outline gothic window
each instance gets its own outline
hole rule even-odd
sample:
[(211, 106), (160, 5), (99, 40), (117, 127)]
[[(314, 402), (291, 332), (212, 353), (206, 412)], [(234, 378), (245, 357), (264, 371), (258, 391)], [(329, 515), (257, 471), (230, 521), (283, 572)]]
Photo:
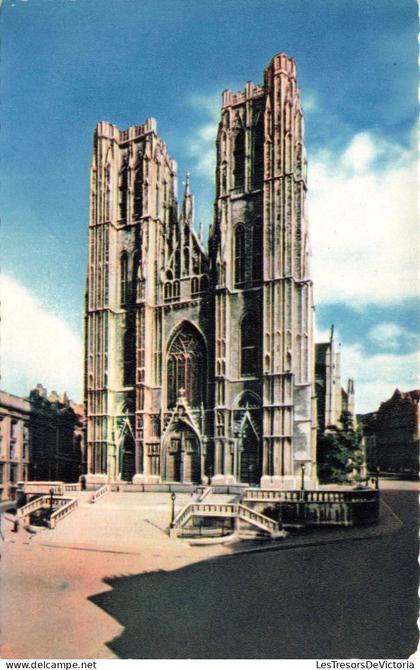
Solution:
[(159, 216), (160, 206), (160, 189), (158, 188), (156, 188), (155, 201), (156, 218), (160, 217)]
[(139, 286), (140, 282), (139, 271), (141, 271), (139, 260), (139, 253), (140, 252), (136, 251), (133, 256), (132, 280), (132, 284), (134, 297), (136, 299), (140, 297)]
[(142, 161), (140, 158), (140, 162), (135, 173), (134, 188), (134, 215), (136, 219), (140, 218), (143, 213), (143, 176)]
[(180, 277), (180, 252), (178, 248), (175, 253), (175, 275), (177, 278)]
[(241, 375), (245, 376), (257, 374), (258, 362), (258, 330), (255, 318), (252, 314), (246, 314), (243, 318), (241, 324)]
[(225, 161), (222, 165), (221, 172), (221, 190), (222, 194), (225, 194), (227, 190), (227, 169)]
[(119, 176), (119, 219), (125, 221), (127, 217), (127, 212), (128, 178), (128, 173), (127, 164), (125, 164), (122, 169)]
[(188, 276), (189, 274), (189, 266), (190, 256), (188, 248), (185, 248), (184, 251), (184, 270), (183, 274)]
[(264, 118), (262, 114), (260, 114), (253, 129), (252, 148), (252, 176), (253, 188), (261, 188), (264, 175)]
[(242, 128), (237, 131), (234, 143), (233, 160), (233, 171), (234, 187), (236, 191), (243, 191), (245, 183), (245, 130)]
[(135, 378), (135, 326), (133, 318), (131, 317), (127, 320), (126, 329), (124, 335), (123, 346), (124, 344), (124, 369), (123, 373), (124, 383), (125, 386), (134, 384)]
[(128, 268), (128, 260), (127, 255), (125, 252), (121, 255), (120, 262), (120, 305), (125, 307), (127, 300), (127, 290)]
[(199, 407), (205, 398), (206, 372), (206, 354), (203, 339), (196, 329), (191, 324), (187, 323), (181, 327), (170, 347), (167, 362), (167, 396), (168, 408), (175, 405), (181, 387), (185, 390), (186, 397), (191, 407)]
[(235, 230), (234, 249), (234, 262), (235, 274), (234, 278), (235, 286), (239, 286), (243, 284), (245, 276), (245, 230), (243, 225), (238, 225)]
[(175, 281), (173, 284), (173, 298), (179, 298), (180, 294), (180, 285), (179, 281)]
[(260, 281), (262, 278), (262, 235), (261, 222), (257, 220), (254, 224), (253, 230), (252, 269), (252, 273), (253, 281), (256, 282)]
[(191, 293), (193, 294), (197, 294), (199, 291), (199, 280), (197, 277), (193, 277), (191, 281)]
[(105, 174), (106, 191), (105, 200), (105, 219), (107, 222), (110, 218), (110, 208), (111, 186), (111, 168), (109, 164), (107, 164)]
[(172, 296), (172, 286), (170, 282), (166, 282), (164, 288), (164, 296), (165, 302), (169, 302), (171, 300)]
[(200, 291), (203, 293), (207, 292), (209, 287), (208, 286), (208, 279), (206, 275), (203, 275), (200, 280)]

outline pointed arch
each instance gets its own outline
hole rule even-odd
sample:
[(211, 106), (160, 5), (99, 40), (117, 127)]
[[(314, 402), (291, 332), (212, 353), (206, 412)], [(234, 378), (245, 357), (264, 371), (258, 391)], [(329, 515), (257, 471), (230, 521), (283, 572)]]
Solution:
[(240, 331), (241, 337), (241, 355), (240, 368), (242, 376), (252, 376), (257, 374), (258, 368), (258, 334), (259, 332), (257, 320), (254, 314), (248, 311), (242, 318)]
[(127, 302), (127, 295), (128, 273), (128, 257), (127, 252), (124, 251), (120, 257), (120, 305), (125, 306)]
[(234, 189), (237, 191), (243, 191), (245, 186), (245, 129), (241, 126), (237, 131), (235, 135), (233, 149), (233, 175)]
[(245, 229), (243, 224), (238, 224), (235, 229), (234, 234), (234, 279), (235, 287), (240, 287), (244, 283), (245, 277)]
[(198, 407), (205, 402), (207, 357), (205, 341), (199, 331), (192, 323), (185, 320), (177, 329), (169, 342), (167, 357), (167, 407), (173, 407), (176, 403), (180, 389), (184, 389), (190, 407)]
[(127, 211), (128, 189), (128, 165), (126, 161), (123, 165), (119, 175), (119, 219), (125, 221), (127, 218)]

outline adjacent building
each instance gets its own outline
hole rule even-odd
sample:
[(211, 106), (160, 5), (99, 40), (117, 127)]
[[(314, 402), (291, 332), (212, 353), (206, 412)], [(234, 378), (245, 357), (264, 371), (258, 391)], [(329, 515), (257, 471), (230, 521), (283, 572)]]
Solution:
[(355, 397), (354, 382), (351, 378), (347, 380), (346, 390), (342, 387), (341, 370), (341, 352), (334, 339), (334, 329), (332, 325), (329, 342), (315, 343), (315, 384), (317, 404), (317, 422), (318, 430), (321, 434), (329, 427), (341, 428), (341, 419), (344, 412), (350, 415), (355, 419)]
[(29, 475), (30, 451), (29, 428), (31, 413), (31, 406), (28, 400), (0, 390), (0, 500), (6, 500), (14, 497), (18, 481), (27, 480)]
[(69, 400), (65, 393), (61, 397), (54, 391), (48, 395), (46, 389), (38, 384), (30, 393), (28, 398), (18, 397), (0, 390), (0, 499), (5, 500), (14, 498), (18, 482), (30, 480), (58, 480), (68, 482), (77, 482), (84, 469), (83, 428), (83, 408)]
[(361, 415), (357, 416), (363, 427), (363, 432), (365, 437), (367, 461), (369, 470), (374, 473), (379, 467), (379, 471), (385, 474), (396, 474), (406, 476), (418, 475), (419, 469), (420, 413), (420, 390), (415, 390), (404, 392), (396, 389), (392, 397), (382, 403), (376, 412)]
[(82, 406), (72, 402), (65, 393), (59, 396), (54, 390), (48, 395), (47, 390), (39, 384), (29, 393), (29, 400), (31, 411), (29, 423), (30, 451), (29, 480), (77, 482), (83, 471), (83, 411)]
[(215, 213), (207, 248), (194, 228), (193, 199), (187, 174), (182, 202), (178, 209), (176, 165), (158, 134), (154, 118), (123, 131), (104, 121), (96, 127), (92, 160), (88, 266), (85, 323), (85, 402), (87, 421), (88, 478), (92, 481), (120, 480), (148, 483), (163, 481), (224, 484), (239, 482), (275, 487), (296, 487), (303, 465), (306, 469), (306, 482), (315, 484), (315, 413), (313, 367), (313, 313), (310, 250), (306, 212), (307, 175), (302, 114), (294, 60), (279, 53), (266, 68), (262, 86), (248, 82), (242, 92), (224, 91), (217, 141), (217, 153)]

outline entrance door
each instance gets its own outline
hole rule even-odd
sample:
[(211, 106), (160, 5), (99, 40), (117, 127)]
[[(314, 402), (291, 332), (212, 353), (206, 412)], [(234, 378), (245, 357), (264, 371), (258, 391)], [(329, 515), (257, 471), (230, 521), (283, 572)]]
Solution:
[(200, 460), (199, 445), (197, 439), (191, 435), (184, 438), (184, 482), (199, 484), (200, 482)]
[(240, 448), (240, 481), (244, 483), (253, 484), (259, 484), (261, 473), (261, 462), (259, 441), (256, 436), (250, 425), (247, 423), (244, 427), (241, 437)]
[(133, 477), (135, 474), (135, 443), (131, 433), (126, 433), (124, 437), (123, 445), (121, 471), (121, 479), (124, 481), (131, 482)]
[(166, 463), (166, 472), (164, 476), (167, 481), (172, 482), (195, 483), (201, 483), (201, 475), (200, 454), (199, 441), (190, 429), (180, 427), (170, 438), (167, 448)]
[(167, 468), (166, 477), (167, 481), (174, 482), (182, 482), (181, 453), (181, 443), (180, 439), (172, 438), (169, 445), (167, 456)]

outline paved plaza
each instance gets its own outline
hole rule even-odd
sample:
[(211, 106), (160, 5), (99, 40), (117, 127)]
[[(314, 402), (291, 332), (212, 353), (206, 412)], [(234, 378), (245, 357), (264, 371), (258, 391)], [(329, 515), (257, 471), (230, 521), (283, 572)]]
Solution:
[[(352, 565), (357, 564), (360, 574), (346, 598), (353, 600), (358, 592), (370, 613), (376, 598), (384, 601), (380, 589), (401, 588), (401, 572), (408, 585), (412, 585), (413, 551), (416, 557), (416, 535), (412, 533), (416, 523), (416, 483), (387, 482), (384, 486), (384, 500), (380, 525), (366, 528), (322, 530), (276, 542), (239, 542), (227, 545), (193, 547), (178, 539), (169, 539), (167, 532), (171, 512), (170, 493), (110, 493), (91, 505), (87, 493), (79, 494), (78, 510), (62, 520), (53, 531), (45, 530), (32, 534), (22, 529), (14, 534), (3, 514), (2, 525), (4, 539), (1, 543), (1, 657), (6, 658), (156, 658), (197, 657), (234, 658), (239, 652), (239, 639), (243, 646), (238, 657), (309, 657), (310, 643), (304, 643), (295, 631), (286, 645), (274, 643), (269, 628), (263, 646), (260, 631), (258, 641), (244, 618), (246, 612), (257, 607), (264, 621), (269, 608), (274, 621), (277, 616), (275, 601), (287, 608), (290, 621), (299, 613), (306, 599), (315, 599), (316, 590), (326, 591), (317, 595), (328, 599), (330, 609), (325, 615), (329, 621), (334, 600), (333, 584), (342, 595), (347, 586), (341, 582), (341, 574), (351, 581)], [(309, 565), (311, 556), (324, 568), (330, 564), (334, 571), (324, 584), (311, 581), (305, 567), (298, 591), (293, 594), (297, 579), (296, 564)], [(388, 547), (385, 560), (375, 566), (381, 578), (371, 593), (378, 576), (365, 571), (375, 569), (372, 560), (382, 542)], [(221, 625), (218, 616), (232, 633), (228, 640), (223, 634), (216, 649), (210, 642)], [(156, 626), (158, 620), (166, 622), (165, 640), (158, 643)], [(188, 494), (177, 494), (176, 506), (180, 509), (192, 499)], [(185, 639), (185, 633), (193, 617), (198, 635)], [(335, 651), (327, 634), (324, 657)], [(323, 612), (315, 617), (322, 629)], [(412, 595), (404, 593), (409, 610)], [(401, 595), (395, 592), (393, 605), (394, 609)], [(344, 648), (350, 651), (351, 645), (343, 640)], [(363, 604), (354, 602), (355, 612)]]

